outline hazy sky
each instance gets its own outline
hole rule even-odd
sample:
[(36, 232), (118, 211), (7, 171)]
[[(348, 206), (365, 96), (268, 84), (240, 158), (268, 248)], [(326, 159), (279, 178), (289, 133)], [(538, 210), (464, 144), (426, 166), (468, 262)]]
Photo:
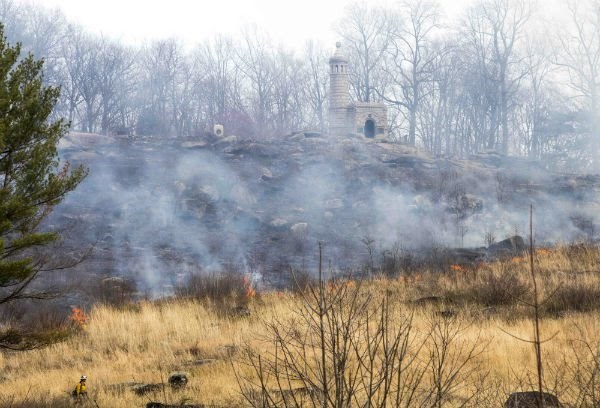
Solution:
[[(352, 0), (301, 0), (297, 1), (281, 0), (32, 0), (47, 7), (59, 7), (66, 14), (70, 21), (77, 22), (92, 31), (109, 35), (130, 43), (138, 43), (146, 40), (169, 37), (178, 37), (191, 44), (210, 36), (215, 33), (239, 34), (243, 26), (255, 24), (270, 33), (277, 42), (298, 48), (311, 38), (334, 44), (337, 38), (333, 29), (334, 24), (343, 15), (345, 6)], [(470, 0), (441, 0), (441, 4), (448, 13), (457, 14)], [(394, 4), (392, 0), (369, 0), (368, 4)], [(31, 0), (16, 0), (23, 3)]]

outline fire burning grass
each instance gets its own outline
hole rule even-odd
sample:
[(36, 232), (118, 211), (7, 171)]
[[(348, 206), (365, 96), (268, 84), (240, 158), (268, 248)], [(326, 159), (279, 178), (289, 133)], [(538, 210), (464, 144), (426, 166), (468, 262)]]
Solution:
[[(233, 407), (246, 405), (241, 397), (235, 370), (247, 371), (242, 365), (245, 348), (267, 355), (275, 350), (264, 340), (265, 324), (277, 320), (297, 329), (291, 324), (295, 312), (302, 307), (303, 294), (284, 291), (258, 293), (249, 279), (241, 279), (241, 289), (224, 303), (244, 304), (250, 312), (249, 316), (226, 314), (212, 301), (191, 296), (153, 302), (144, 302), (123, 307), (97, 306), (87, 314), (80, 308), (73, 307), (71, 321), (80, 328), (65, 342), (30, 352), (0, 354), (0, 406), (63, 406), (69, 402), (67, 394), (82, 374), (87, 374), (91, 398), (101, 407), (140, 407), (150, 400), (187, 401)], [(532, 327), (527, 308), (519, 302), (529, 299), (529, 283), (525, 263), (511, 260), (474, 266), (453, 265), (443, 274), (425, 270), (396, 278), (377, 278), (362, 282), (349, 279), (327, 282), (326, 293), (360, 290), (370, 295), (375, 306), (387, 298), (398, 311), (414, 314), (412, 322), (415, 332), (426, 338), (432, 319), (445, 319), (461, 327), (457, 345), (480, 345), (481, 352), (469, 363), (469, 383), (455, 390), (444, 406), (460, 405), (465, 395), (480, 386), (476, 378), (485, 378), (487, 401), (501, 407), (509, 392), (532, 389), (529, 378), (534, 378), (535, 358), (531, 345), (520, 342), (506, 333), (523, 338), (531, 338)], [(579, 390), (575, 375), (583, 370), (582, 361), (593, 361), (600, 345), (600, 250), (590, 247), (567, 247), (558, 249), (538, 249), (536, 256), (543, 292), (548, 296), (541, 328), (546, 337), (557, 334), (543, 349), (547, 386), (565, 402), (576, 402)], [(115, 386), (126, 382), (153, 383), (165, 382), (168, 373), (181, 370), (190, 373), (190, 383), (186, 389), (142, 396)], [(436, 297), (438, 302), (424, 306), (413, 301), (425, 297)], [(586, 372), (594, 373), (597, 367), (585, 367)], [(427, 371), (424, 377), (428, 382), (432, 372)], [(453, 311), (452, 318), (442, 314)]]
[(84, 310), (78, 307), (72, 306), (71, 309), (72, 309), (72, 313), (70, 317), (70, 319), (76, 326), (80, 328), (84, 328), (86, 324), (87, 324), (89, 320), (89, 316), (84, 312)]

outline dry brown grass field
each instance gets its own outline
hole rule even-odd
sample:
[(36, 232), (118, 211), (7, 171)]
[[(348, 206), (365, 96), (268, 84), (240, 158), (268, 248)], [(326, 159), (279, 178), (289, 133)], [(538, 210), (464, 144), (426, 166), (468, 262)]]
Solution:
[[(100, 305), (93, 307), (67, 340), (39, 350), (0, 353), (0, 407), (70, 406), (69, 394), (81, 374), (87, 374), (90, 397), (86, 407), (144, 407), (148, 401), (215, 405), (227, 407), (251, 406), (240, 391), (251, 383), (258, 384), (256, 373), (249, 364), (260, 354), (266, 361), (274, 356), (273, 327), (302, 330), (304, 322), (298, 318), (306, 308), (306, 293), (296, 291), (255, 293), (248, 291), (219, 300), (191, 296), (118, 306)], [(387, 299), (392, 324), (411, 318), (412, 348), (423, 373), (420, 390), (434, 387), (432, 356), (436, 351), (431, 327), (445, 327), (455, 334), (450, 344), (446, 362), (449, 375), (455, 371), (456, 377), (441, 401), (423, 400), (408, 406), (501, 406), (511, 392), (534, 389), (536, 379), (533, 346), (519, 339), (531, 339), (533, 333), (530, 306), (530, 277), (526, 258), (516, 258), (475, 266), (451, 265), (445, 273), (422, 270), (395, 278), (377, 278), (360, 282), (344, 280), (324, 285), (325, 296), (343, 286), (345, 293), (359, 293), (374, 309)], [(541, 330), (543, 338), (551, 339), (542, 345), (545, 387), (571, 406), (596, 406), (595, 396), (586, 395), (598, 390), (597, 375), (600, 341), (600, 250), (586, 246), (570, 246), (551, 250), (541, 249), (536, 252), (536, 263), (543, 294)], [(146, 383), (164, 383), (169, 373), (181, 370), (189, 374), (190, 384), (183, 390), (165, 389), (139, 396), (122, 383)], [(309, 355), (308, 364), (316, 361)]]

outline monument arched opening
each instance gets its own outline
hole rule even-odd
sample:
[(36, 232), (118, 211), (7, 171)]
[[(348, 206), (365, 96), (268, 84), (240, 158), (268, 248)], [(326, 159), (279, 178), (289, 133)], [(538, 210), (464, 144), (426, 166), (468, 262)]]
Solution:
[(364, 128), (364, 136), (368, 138), (374, 138), (375, 136), (375, 130), (376, 128), (375, 123), (373, 119), (368, 119), (365, 121)]

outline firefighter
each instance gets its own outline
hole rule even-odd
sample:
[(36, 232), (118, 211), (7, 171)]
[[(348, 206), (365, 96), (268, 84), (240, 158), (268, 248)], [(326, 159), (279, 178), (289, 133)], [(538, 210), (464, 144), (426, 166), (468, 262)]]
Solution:
[(87, 377), (86, 375), (82, 375), (79, 382), (76, 386), (72, 393), (72, 395), (75, 400), (76, 404), (81, 403), (87, 396), (87, 390), (86, 383)]

